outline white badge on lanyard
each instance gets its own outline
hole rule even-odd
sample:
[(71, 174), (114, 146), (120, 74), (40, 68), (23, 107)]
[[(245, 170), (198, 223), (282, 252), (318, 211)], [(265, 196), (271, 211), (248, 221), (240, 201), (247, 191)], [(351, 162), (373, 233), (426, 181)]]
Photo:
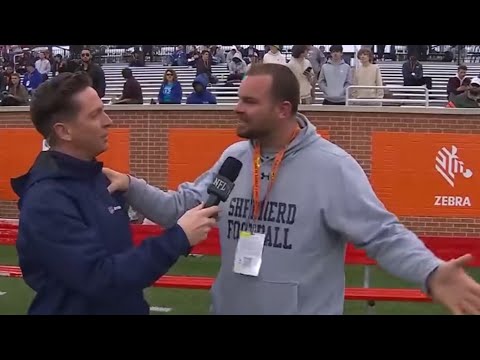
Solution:
[(252, 234), (249, 232), (245, 232), (241, 231), (237, 245), (234, 262), (234, 267), (233, 271), (240, 274), (252, 276), (258, 276), (261, 267), (265, 236), (264, 234)]

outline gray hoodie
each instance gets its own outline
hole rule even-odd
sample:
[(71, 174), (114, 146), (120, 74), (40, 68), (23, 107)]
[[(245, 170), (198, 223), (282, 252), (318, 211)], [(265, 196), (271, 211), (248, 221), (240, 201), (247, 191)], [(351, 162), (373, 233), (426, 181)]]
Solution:
[(320, 90), (323, 91), (325, 99), (337, 103), (341, 103), (346, 101), (346, 88), (352, 84), (352, 74), (350, 65), (346, 64), (343, 59), (338, 63), (333, 63), (331, 59), (330, 59), (322, 66), (318, 82)]
[[(221, 268), (212, 289), (212, 313), (217, 314), (343, 314), (345, 276), (344, 261), (346, 242), (351, 241), (358, 247), (366, 249), (369, 256), (378, 260), (379, 264), (392, 274), (423, 287), (429, 274), (441, 263), (414, 234), (405, 228), (394, 215), (387, 211), (377, 198), (364, 172), (354, 158), (337, 146), (317, 135), (316, 128), (300, 113), (297, 117), (302, 129), (299, 136), (289, 146), (266, 205), (254, 230), (266, 234), (261, 268), (258, 278), (233, 273), (233, 262), (239, 231), (247, 229), (247, 217), (251, 215), (252, 173), (252, 144), (248, 141), (240, 141), (227, 148), (213, 167), (193, 182), (181, 184), (177, 192), (164, 192), (134, 177), (126, 198), (148, 218), (163, 226), (171, 226), (188, 209), (207, 197), (206, 189), (228, 155), (242, 161), (243, 166), (229, 199), (221, 204), (222, 212), (219, 221), (221, 248)], [(262, 164), (261, 171), (264, 175), (261, 186), (262, 200), (267, 183), (273, 156), (269, 154)]]

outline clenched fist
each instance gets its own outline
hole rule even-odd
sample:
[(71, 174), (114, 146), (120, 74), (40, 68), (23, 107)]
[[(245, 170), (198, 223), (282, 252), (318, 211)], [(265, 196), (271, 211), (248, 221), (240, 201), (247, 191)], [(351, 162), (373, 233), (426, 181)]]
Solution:
[(209, 232), (216, 224), (216, 220), (219, 210), (219, 206), (214, 206), (206, 208), (203, 208), (204, 204), (203, 203), (189, 210), (178, 220), (178, 224), (184, 231), (191, 245), (194, 246), (206, 239)]

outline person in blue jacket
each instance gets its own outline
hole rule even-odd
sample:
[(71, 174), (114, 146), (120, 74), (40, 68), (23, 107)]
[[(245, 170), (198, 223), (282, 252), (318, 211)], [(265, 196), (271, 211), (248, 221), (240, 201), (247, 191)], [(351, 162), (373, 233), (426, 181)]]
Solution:
[(176, 72), (172, 69), (167, 69), (164, 74), (163, 81), (159, 91), (158, 98), (158, 104), (181, 104), (183, 93), (181, 83), (178, 81)]
[(192, 84), (194, 91), (187, 97), (186, 104), (216, 104), (217, 102), (216, 98), (207, 88), (208, 82), (208, 78), (207, 74), (199, 74), (195, 79)]
[[(149, 306), (144, 297), (143, 290), (150, 286), (172, 266), (181, 255), (188, 255), (191, 247), (202, 241), (215, 223), (214, 217), (218, 214), (218, 206), (204, 208), (198, 206), (175, 222), (169, 224), (161, 236), (154, 236), (146, 239), (138, 246), (134, 246), (128, 214), (123, 193), (108, 192), (109, 182), (103, 171), (103, 164), (95, 158), (108, 149), (108, 131), (113, 122), (105, 112), (103, 104), (86, 73), (63, 73), (42, 84), (34, 94), (31, 104), (31, 117), (36, 130), (49, 142), (50, 150), (40, 152), (32, 166), (26, 174), (11, 180), (12, 188), (19, 197), (18, 205), (20, 210), (18, 238), (16, 243), (19, 261), (24, 280), (36, 293), (27, 313), (35, 315), (61, 314), (65, 315), (126, 314), (149, 314)], [(179, 205), (173, 198), (164, 205), (174, 208)]]
[(35, 67), (33, 64), (28, 64), (26, 68), (27, 68), (27, 72), (25, 73), (23, 78), (22, 83), (27, 89), (29, 93), (30, 94), (38, 88), (44, 81), (44, 77), (40, 73)]

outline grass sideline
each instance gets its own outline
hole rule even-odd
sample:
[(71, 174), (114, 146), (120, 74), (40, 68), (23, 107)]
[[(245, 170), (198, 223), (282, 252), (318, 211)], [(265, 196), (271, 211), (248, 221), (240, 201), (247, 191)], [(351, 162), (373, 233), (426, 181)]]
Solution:
[[(150, 288), (145, 290), (147, 299), (151, 307), (172, 308), (169, 312), (151, 312), (155, 315), (187, 315), (208, 314), (210, 300), (208, 291), (200, 290), (166, 289), (160, 288)], [(0, 295), (0, 311), (0, 315), (16, 314), (25, 314), (29, 304), (34, 294), (32, 290), (26, 286), (22, 279), (6, 278), (0, 277)], [(448, 314), (442, 307), (436, 304), (429, 304), (389, 302), (378, 302), (375, 307), (375, 314), (410, 315), (425, 315)], [(215, 276), (219, 267), (219, 258), (210, 256), (182, 258), (171, 270), (169, 274), (179, 274)], [(408, 283), (394, 278), (377, 267), (373, 267), (371, 272), (372, 286), (379, 287), (412, 287)], [(346, 286), (362, 286), (364, 266), (348, 266), (346, 272)], [(11, 246), (0, 246), (0, 265), (17, 265), (16, 249)], [(345, 315), (359, 315), (366, 314), (366, 304), (362, 301), (345, 301)], [(472, 269), (471, 273), (478, 281), (480, 278), (480, 270)]]

